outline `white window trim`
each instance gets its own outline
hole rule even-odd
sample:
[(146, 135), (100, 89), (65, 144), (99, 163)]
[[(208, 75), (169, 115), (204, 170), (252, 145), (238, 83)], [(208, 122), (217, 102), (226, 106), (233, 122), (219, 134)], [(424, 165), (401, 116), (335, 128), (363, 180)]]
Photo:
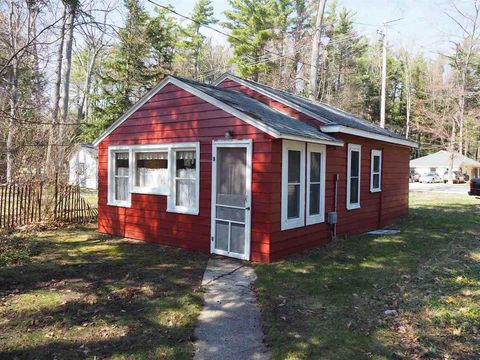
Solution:
[[(282, 149), (282, 187), (281, 220), (281, 230), (285, 230), (305, 226), (305, 151), (306, 143), (286, 140), (283, 140)], [(288, 150), (300, 151), (300, 202), (299, 217), (294, 219), (288, 219)]]
[(132, 174), (133, 176), (131, 180), (131, 193), (143, 194), (158, 195), (169, 195), (171, 191), (162, 191), (158, 188), (153, 188), (147, 187), (135, 186), (135, 182), (134, 180), (136, 168), (136, 153), (155, 152), (167, 152), (168, 166), (168, 172), (170, 175), (170, 169), (169, 146), (164, 144), (162, 145), (137, 145), (134, 147), (132, 147)]
[[(169, 154), (170, 174), (170, 185), (171, 193), (167, 200), (167, 212), (182, 213), (182, 214), (199, 215), (199, 202), (200, 180), (200, 144), (198, 143), (177, 143), (171, 145)], [(177, 206), (175, 202), (176, 198), (175, 173), (176, 173), (176, 160), (174, 156), (176, 151), (193, 151), (196, 153), (196, 167), (195, 190), (194, 208), (189, 208), (181, 206)]]
[[(382, 176), (382, 150), (372, 150), (371, 153), (371, 161), (370, 182), (370, 192), (381, 192)], [(374, 171), (374, 158), (375, 156), (379, 157), (379, 169), (378, 173)], [(374, 188), (374, 181), (373, 183), (374, 174), (378, 174), (379, 176), (379, 184), (378, 188)]]
[[(325, 186), (326, 164), (326, 146), (312, 143), (307, 143), (307, 169), (306, 180), (307, 178), (306, 187), (306, 224), (310, 225), (324, 222), (325, 206)], [(311, 165), (311, 154), (312, 152), (321, 154), (320, 182), (320, 201), (319, 214), (314, 215), (310, 215), (310, 189), (311, 181), (310, 183)]]
[[(119, 145), (121, 146), (109, 146), (108, 151), (108, 182), (107, 205), (111, 206), (124, 207), (131, 207), (131, 191), (132, 163), (132, 156), (131, 148), (128, 146)], [(115, 200), (115, 189), (114, 178), (115, 154), (118, 153), (123, 153), (128, 151), (129, 157), (129, 182), (128, 189), (129, 195), (127, 200)]]
[[(361, 182), (361, 145), (353, 144), (348, 144), (347, 169), (347, 185), (346, 208), (349, 210), (356, 209), (360, 208)], [(359, 165), (358, 188), (358, 203), (350, 203), (351, 189), (350, 181), (351, 173), (351, 154), (354, 150), (359, 152)]]
[[(185, 214), (198, 215), (199, 211), (200, 173), (200, 146), (199, 142), (185, 142), (181, 143), (169, 143), (153, 144), (131, 145), (113, 145), (108, 147), (108, 164), (107, 205), (121, 207), (131, 207), (131, 194), (167, 195), (167, 212), (181, 213)], [(159, 151), (163, 151), (168, 150), (168, 161), (170, 190), (169, 194), (161, 194), (154, 192), (150, 189), (146, 189), (142, 187), (133, 187), (134, 163), (134, 152)], [(195, 208), (191, 209), (175, 206), (175, 189), (171, 187), (174, 185), (173, 178), (176, 163), (172, 163), (173, 159), (173, 150), (194, 150), (196, 153), (196, 185)], [(114, 174), (114, 154), (118, 152), (129, 152), (129, 198), (125, 201), (121, 201), (115, 200)]]

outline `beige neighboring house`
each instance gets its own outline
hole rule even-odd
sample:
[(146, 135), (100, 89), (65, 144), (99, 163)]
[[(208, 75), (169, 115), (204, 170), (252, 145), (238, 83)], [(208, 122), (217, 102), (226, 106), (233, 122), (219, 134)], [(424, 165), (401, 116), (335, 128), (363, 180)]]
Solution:
[[(441, 176), (449, 169), (451, 163), (450, 154), (448, 151), (442, 150), (435, 153), (415, 159), (410, 161), (410, 169), (413, 169), (420, 174), (435, 172)], [(480, 162), (463, 155), (456, 153), (454, 153), (453, 164), (452, 170), (467, 174), (471, 177), (480, 177)]]
[(98, 189), (98, 171), (97, 167), (98, 153), (97, 149), (93, 145), (87, 144), (81, 144), (74, 147), (69, 158), (69, 183), (72, 185), (78, 185), (82, 188), (93, 189)]

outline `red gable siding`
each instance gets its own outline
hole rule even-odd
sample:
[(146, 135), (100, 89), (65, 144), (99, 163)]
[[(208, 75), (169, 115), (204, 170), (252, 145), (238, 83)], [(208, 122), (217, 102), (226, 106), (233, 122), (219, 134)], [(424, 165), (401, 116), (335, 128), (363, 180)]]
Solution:
[[(252, 231), (251, 258), (255, 261), (269, 261), (269, 230), (272, 222), (271, 215), (272, 194), (277, 187), (278, 180), (271, 175), (278, 163), (279, 155), (271, 152), (272, 138), (256, 128), (191, 94), (173, 85), (169, 84), (160, 91), (103, 140), (99, 145), (99, 231), (112, 234), (207, 252), (210, 252), (211, 176), (212, 140), (222, 139), (227, 130), (232, 130), (235, 139), (253, 139), (252, 219)], [(183, 142), (200, 141), (200, 215), (189, 215), (166, 212), (167, 197), (159, 195), (132, 194), (131, 208), (107, 206), (108, 158), (108, 146), (120, 144), (137, 144)]]

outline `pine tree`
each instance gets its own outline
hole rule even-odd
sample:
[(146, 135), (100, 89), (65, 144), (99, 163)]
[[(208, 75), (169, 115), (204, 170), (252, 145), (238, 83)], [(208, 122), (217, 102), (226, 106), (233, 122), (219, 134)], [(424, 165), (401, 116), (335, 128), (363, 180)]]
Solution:
[(198, 0), (195, 4), (191, 17), (193, 21), (183, 30), (186, 36), (183, 46), (185, 50), (185, 57), (192, 61), (193, 59), (193, 79), (199, 79), (199, 71), (202, 61), (201, 57), (202, 53), (202, 48), (204, 47), (206, 38), (200, 31), (202, 25), (209, 25), (214, 24), (218, 21), (214, 17), (214, 10), (210, 0)]
[(261, 73), (266, 73), (270, 65), (268, 55), (266, 50), (270, 40), (274, 37), (275, 13), (274, 0), (229, 0), (232, 10), (224, 11), (228, 20), (225, 24), (231, 31), (231, 36), (227, 39), (233, 48), (233, 55), (232, 60), (237, 66), (241, 76), (253, 78), (257, 82)]

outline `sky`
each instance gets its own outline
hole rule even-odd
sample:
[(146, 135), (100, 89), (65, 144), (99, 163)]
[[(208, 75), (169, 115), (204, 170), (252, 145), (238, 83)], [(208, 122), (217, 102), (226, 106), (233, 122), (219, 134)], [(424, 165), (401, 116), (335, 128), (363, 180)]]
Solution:
[[(459, 28), (444, 12), (450, 8), (448, 0), (338, 0), (340, 7), (344, 7), (351, 11), (355, 14), (355, 25), (358, 32), (367, 36), (372, 39), (379, 39), (378, 31), (382, 26), (382, 22), (400, 18), (404, 18), (388, 28), (388, 40), (390, 47), (395, 48), (403, 47), (415, 53), (422, 52), (428, 57), (434, 57), (439, 53), (444, 53), (448, 51), (451, 45), (448, 41), (452, 34), (459, 33)], [(191, 14), (194, 0), (154, 0), (163, 5), (171, 4), (177, 12), (187, 15)], [(212, 0), (216, 17), (221, 20), (225, 19), (223, 11), (229, 8), (228, 0)], [(207, 29), (203, 32), (219, 43), (226, 41), (225, 37)], [(455, 0), (462, 6), (467, 6), (473, 0)], [(226, 30), (217, 25), (218, 29)], [(327, 5), (332, 2), (328, 0)]]

